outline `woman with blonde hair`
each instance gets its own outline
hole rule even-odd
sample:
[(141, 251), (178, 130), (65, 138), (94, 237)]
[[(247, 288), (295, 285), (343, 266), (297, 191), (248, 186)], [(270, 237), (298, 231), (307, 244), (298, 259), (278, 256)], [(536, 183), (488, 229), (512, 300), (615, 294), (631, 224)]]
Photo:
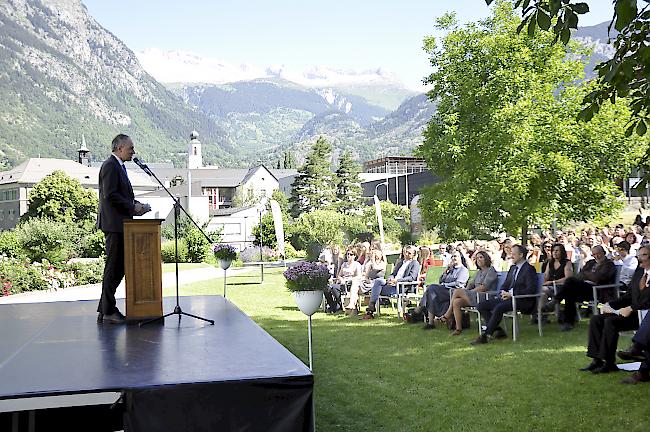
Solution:
[(383, 279), (385, 275), (386, 265), (386, 261), (381, 250), (372, 249), (368, 254), (369, 258), (363, 270), (363, 278), (360, 284), (353, 285), (350, 289), (350, 296), (348, 304), (346, 307), (346, 313), (354, 315), (358, 314), (359, 309), (358, 304), (359, 297), (361, 293), (365, 294), (371, 291), (373, 283), (376, 279)]

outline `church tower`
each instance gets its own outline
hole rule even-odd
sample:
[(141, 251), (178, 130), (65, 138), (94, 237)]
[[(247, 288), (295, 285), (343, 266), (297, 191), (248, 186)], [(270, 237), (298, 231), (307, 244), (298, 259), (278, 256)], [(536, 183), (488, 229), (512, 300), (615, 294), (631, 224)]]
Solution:
[(90, 166), (91, 161), (90, 156), (90, 151), (87, 147), (85, 139), (85, 137), (82, 133), (82, 142), (81, 146), (78, 150), (78, 162), (83, 165), (86, 166)]
[(190, 140), (188, 146), (188, 169), (197, 169), (203, 167), (202, 155), (201, 150), (201, 144), (198, 139), (199, 135), (197, 131), (192, 131), (190, 135)]

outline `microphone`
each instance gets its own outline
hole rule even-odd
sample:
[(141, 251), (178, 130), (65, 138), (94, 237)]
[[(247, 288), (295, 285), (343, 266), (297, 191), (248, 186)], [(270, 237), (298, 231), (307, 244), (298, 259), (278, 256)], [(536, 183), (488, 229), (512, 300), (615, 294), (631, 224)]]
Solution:
[(149, 175), (151, 175), (151, 173), (148, 166), (138, 158), (136, 157), (135, 157), (131, 160), (136, 164)]

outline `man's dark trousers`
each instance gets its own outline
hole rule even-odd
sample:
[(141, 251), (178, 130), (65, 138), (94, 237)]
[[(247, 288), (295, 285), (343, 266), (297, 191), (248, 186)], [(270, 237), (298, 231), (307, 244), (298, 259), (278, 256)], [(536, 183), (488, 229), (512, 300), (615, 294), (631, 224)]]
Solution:
[(102, 294), (97, 311), (105, 315), (110, 315), (117, 312), (115, 294), (116, 290), (124, 276), (125, 271), (124, 258), (124, 232), (105, 232), (106, 256), (107, 260), (105, 266), (102, 285)]
[(513, 310), (511, 299), (505, 300), (498, 298), (492, 298), (478, 303), (477, 309), (488, 325), (484, 334), (491, 335), (498, 327), (503, 318), (504, 313), (508, 312)]
[[(641, 364), (639, 371), (648, 374), (650, 373), (650, 312), (645, 316), (633, 338), (633, 342), (640, 347), (644, 354), (646, 358)], [(637, 313), (636, 311), (632, 313)]]
[(596, 359), (602, 360), (612, 365), (615, 364), (615, 355), (620, 331), (625, 331), (637, 329), (638, 324), (638, 317), (635, 311), (631, 316), (627, 317), (611, 314), (601, 314), (592, 316), (589, 325), (589, 338), (587, 356)]

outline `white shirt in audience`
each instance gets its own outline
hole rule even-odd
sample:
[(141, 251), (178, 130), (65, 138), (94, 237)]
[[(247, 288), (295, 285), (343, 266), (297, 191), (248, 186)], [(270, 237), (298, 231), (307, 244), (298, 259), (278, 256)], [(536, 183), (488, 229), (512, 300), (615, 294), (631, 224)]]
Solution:
[(408, 266), (413, 260), (407, 260), (406, 262), (405, 260), (399, 269), (395, 277), (396, 280), (398, 280), (404, 277), (404, 274)]
[(634, 256), (628, 254), (625, 258), (616, 260), (614, 261), (615, 265), (620, 265), (621, 267), (620, 281), (626, 285), (628, 285), (632, 279), (634, 273), (638, 265), (638, 259)]

